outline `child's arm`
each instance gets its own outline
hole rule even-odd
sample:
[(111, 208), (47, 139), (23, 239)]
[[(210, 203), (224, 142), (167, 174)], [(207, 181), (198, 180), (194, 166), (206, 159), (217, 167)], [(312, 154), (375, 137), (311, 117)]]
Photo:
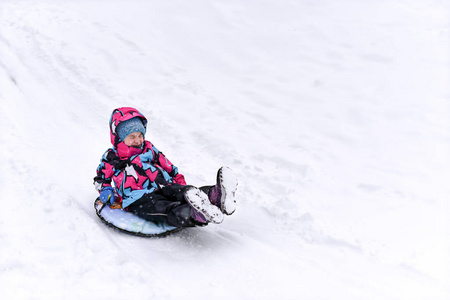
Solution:
[(111, 183), (113, 174), (114, 173), (113, 169), (113, 165), (112, 163), (115, 159), (117, 157), (112, 149), (108, 149), (102, 157), (101, 162), (97, 169), (97, 176), (94, 177), (94, 184), (96, 189), (100, 194), (103, 189), (107, 187), (111, 187)]
[(178, 168), (171, 163), (162, 152), (161, 152), (153, 145), (152, 144), (152, 148), (155, 154), (155, 163), (157, 164), (166, 171), (167, 171), (172, 178), (174, 182), (179, 184), (186, 185), (184, 175), (178, 172)]

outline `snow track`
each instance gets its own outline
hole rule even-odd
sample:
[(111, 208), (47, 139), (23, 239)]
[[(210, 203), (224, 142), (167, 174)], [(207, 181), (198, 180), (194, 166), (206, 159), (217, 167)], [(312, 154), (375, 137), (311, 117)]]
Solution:
[[(0, 299), (197, 299), (205, 294), (211, 299), (448, 299), (450, 295), (449, 169), (450, 121), (450, 6), (447, 1), (292, 1), (85, 1), (63, 0), (21, 1), (3, 0), (0, 5)], [(238, 176), (237, 211), (218, 225), (188, 229), (162, 239), (144, 239), (121, 234), (103, 225), (91, 205), (97, 196), (91, 183), (101, 156), (109, 146), (108, 120), (114, 107), (135, 106), (150, 120), (147, 137), (180, 169), (189, 183), (198, 186), (215, 183), (217, 168), (228, 164)]]

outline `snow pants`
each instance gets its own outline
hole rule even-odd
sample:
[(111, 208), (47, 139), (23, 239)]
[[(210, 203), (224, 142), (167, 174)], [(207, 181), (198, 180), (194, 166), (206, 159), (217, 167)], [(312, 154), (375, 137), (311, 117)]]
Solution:
[[(187, 227), (202, 226), (207, 225), (194, 219), (191, 212), (192, 208), (186, 201), (184, 197), (184, 193), (188, 187), (193, 187), (188, 185), (172, 184), (152, 193), (146, 194), (139, 199), (128, 206), (127, 209), (134, 214), (144, 219), (154, 222), (164, 222), (175, 227)], [(212, 186), (206, 186), (198, 188), (207, 194)]]

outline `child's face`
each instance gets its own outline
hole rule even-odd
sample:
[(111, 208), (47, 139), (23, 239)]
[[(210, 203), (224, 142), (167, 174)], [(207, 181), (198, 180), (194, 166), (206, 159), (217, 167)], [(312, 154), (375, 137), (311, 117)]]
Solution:
[(134, 132), (130, 134), (124, 139), (124, 142), (127, 146), (136, 147), (138, 148), (141, 147), (144, 141), (143, 134), (140, 132)]

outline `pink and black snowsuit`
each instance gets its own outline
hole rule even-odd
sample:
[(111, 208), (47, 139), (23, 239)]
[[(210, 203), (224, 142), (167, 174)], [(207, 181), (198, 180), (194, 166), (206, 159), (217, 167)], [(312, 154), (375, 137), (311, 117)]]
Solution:
[(128, 107), (114, 109), (109, 123), (110, 127), (111, 142), (113, 146), (105, 152), (97, 169), (97, 176), (93, 179), (96, 188), (99, 193), (106, 187), (111, 187), (114, 180), (118, 201), (122, 203), (122, 207), (144, 218), (154, 221), (166, 222), (174, 226), (196, 226), (198, 222), (191, 220), (190, 207), (184, 200), (183, 192), (187, 186), (183, 175), (178, 172), (178, 168), (171, 163), (151, 142), (145, 140), (142, 148), (136, 148), (128, 146), (120, 139), (115, 129), (120, 123), (136, 117), (141, 119), (146, 129), (147, 119), (136, 109)]

